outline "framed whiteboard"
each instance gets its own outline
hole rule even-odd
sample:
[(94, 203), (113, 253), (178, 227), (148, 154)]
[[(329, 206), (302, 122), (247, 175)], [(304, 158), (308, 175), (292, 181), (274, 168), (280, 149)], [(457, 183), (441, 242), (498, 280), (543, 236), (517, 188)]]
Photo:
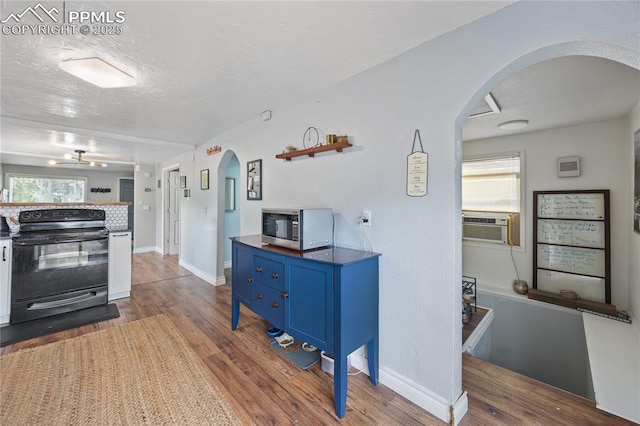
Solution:
[(605, 303), (611, 303), (610, 278), (610, 232), (609, 209), (609, 190), (586, 190), (584, 191), (534, 191), (534, 219), (533, 288), (556, 293), (562, 290), (573, 290), (580, 298)]

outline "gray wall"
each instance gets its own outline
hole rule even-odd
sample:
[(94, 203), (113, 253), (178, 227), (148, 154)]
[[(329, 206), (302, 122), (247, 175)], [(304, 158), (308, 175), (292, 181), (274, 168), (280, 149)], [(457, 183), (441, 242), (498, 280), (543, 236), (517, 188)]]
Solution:
[(538, 302), (503, 296), (478, 290), (478, 305), (495, 310), (492, 325), (490, 362), (559, 388), (594, 400), (594, 395), (588, 359), (586, 342), (581, 313), (576, 311)]
[(160, 191), (157, 187), (157, 182), (156, 167), (152, 165), (140, 165), (139, 170), (135, 172), (134, 195), (134, 252), (153, 251), (157, 251), (157, 244), (162, 245), (156, 241), (156, 214), (159, 210), (157, 202), (157, 196)]

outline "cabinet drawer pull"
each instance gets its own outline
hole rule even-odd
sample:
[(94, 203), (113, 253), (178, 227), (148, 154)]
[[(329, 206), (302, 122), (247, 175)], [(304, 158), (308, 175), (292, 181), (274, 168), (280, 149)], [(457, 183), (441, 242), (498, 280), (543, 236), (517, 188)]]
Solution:
[(263, 267), (259, 266), (256, 268), (257, 273), (258, 272), (259, 273), (263, 272)]
[(277, 272), (275, 272), (272, 274), (272, 278), (274, 279), (278, 279), (279, 276)]
[(7, 260), (6, 257), (6, 251), (7, 247), (5, 245), (3, 248), (3, 256), (2, 254), (3, 259), (1, 260), (5, 261)]
[(247, 282), (251, 284), (251, 282), (252, 284), (254, 280), (253, 277), (249, 277), (248, 279), (247, 277)]
[(283, 292), (282, 295), (283, 298), (286, 299), (289, 297), (289, 293), (287, 292)]
[(263, 295), (259, 293), (259, 294), (256, 295), (256, 299), (261, 300), (263, 299)]
[(278, 304), (277, 302), (273, 302), (272, 305), (273, 308), (276, 309), (277, 309), (279, 305)]

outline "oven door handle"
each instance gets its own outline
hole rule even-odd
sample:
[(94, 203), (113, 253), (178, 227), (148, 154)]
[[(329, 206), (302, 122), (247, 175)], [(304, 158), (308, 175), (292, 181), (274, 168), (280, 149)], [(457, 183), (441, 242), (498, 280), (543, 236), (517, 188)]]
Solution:
[(81, 301), (89, 299), (96, 296), (96, 292), (95, 291), (72, 297), (65, 299), (58, 300), (46, 302), (36, 302), (29, 305), (28, 306), (27, 310), (40, 310), (69, 305), (77, 303)]
[(14, 240), (12, 244), (19, 246), (29, 246), (44, 245), (55, 244), (72, 243), (92, 241), (97, 241), (108, 240), (108, 236), (100, 236), (93, 238), (84, 238), (62, 239), (54, 239), (48, 240), (44, 239), (34, 240), (23, 240), (25, 241), (18, 240)]

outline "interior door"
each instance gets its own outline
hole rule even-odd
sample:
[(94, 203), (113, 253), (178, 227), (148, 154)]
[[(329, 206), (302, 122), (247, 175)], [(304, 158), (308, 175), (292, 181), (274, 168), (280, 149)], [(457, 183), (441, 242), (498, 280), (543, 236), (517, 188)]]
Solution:
[(171, 170), (169, 173), (169, 203), (168, 207), (169, 219), (169, 254), (171, 255), (179, 253), (180, 245), (180, 197), (179, 170)]

